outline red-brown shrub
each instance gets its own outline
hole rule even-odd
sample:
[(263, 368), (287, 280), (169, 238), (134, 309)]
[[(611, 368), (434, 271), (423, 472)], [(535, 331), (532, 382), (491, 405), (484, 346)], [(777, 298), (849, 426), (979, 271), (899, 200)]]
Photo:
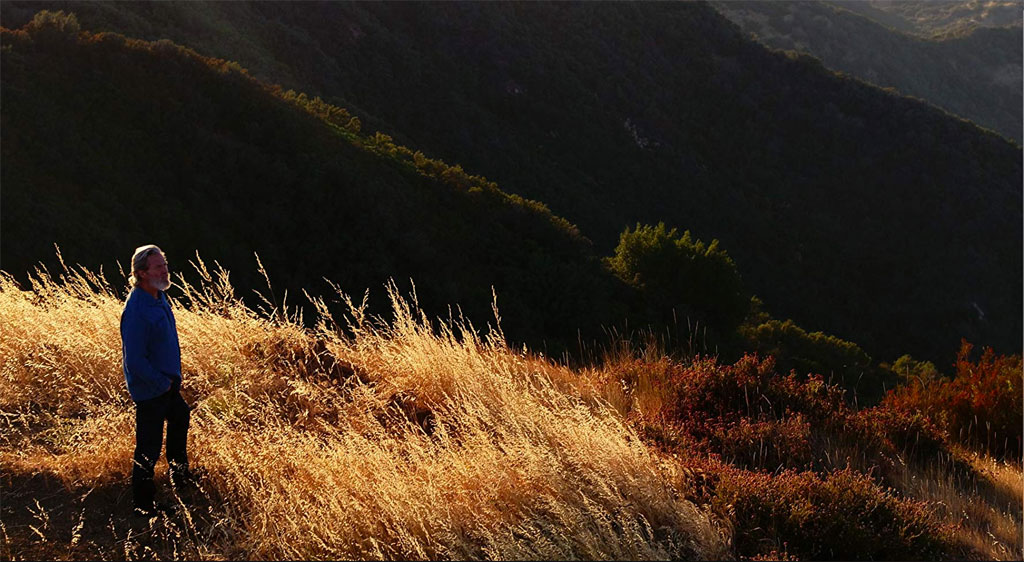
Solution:
[(977, 362), (969, 360), (973, 345), (963, 340), (955, 365), (956, 371), (953, 378), (932, 380), (912, 379), (906, 384), (890, 391), (882, 403), (881, 408), (911, 416), (922, 416), (947, 434), (949, 438), (996, 456), (1011, 456), (1019, 458), (1022, 452), (1022, 434), (1024, 430), (1024, 377), (1020, 355), (997, 356), (991, 348), (985, 348)]
[(718, 365), (714, 358), (699, 358), (690, 365), (676, 371), (670, 384), (674, 398), (669, 416), (685, 422), (698, 423), (702, 420), (715, 419), (738, 421), (739, 417), (779, 419), (798, 412), (816, 422), (843, 416), (848, 409), (843, 400), (843, 390), (836, 386), (826, 384), (819, 375), (810, 375), (803, 381), (794, 373), (784, 376), (776, 373), (773, 357), (762, 358), (748, 353), (732, 365)]
[[(714, 358), (698, 358), (689, 363), (635, 359), (609, 367), (604, 383), (619, 381), (627, 393), (660, 392), (664, 400), (636, 399), (648, 408), (642, 417), (633, 417), (643, 435), (669, 450), (683, 469), (678, 489), (696, 503), (707, 505), (734, 527), (735, 554), (741, 559), (785, 557), (795, 559), (949, 559), (963, 555), (951, 542), (949, 529), (940, 525), (925, 503), (905, 499), (854, 468), (832, 471), (816, 463), (815, 456), (822, 453), (818, 439), (824, 437), (863, 444), (892, 456), (896, 453), (944, 448), (943, 435), (926, 416), (903, 410), (879, 407), (855, 413), (845, 401), (843, 389), (825, 383), (820, 376), (778, 375), (772, 359), (748, 355), (731, 365), (720, 365)], [(647, 386), (630, 382), (647, 377)]]
[(914, 409), (884, 403), (878, 406), (859, 411), (848, 419), (847, 429), (856, 439), (872, 448), (890, 455), (896, 453), (907, 455), (916, 458), (933, 458), (938, 452), (946, 450), (945, 434), (929, 417)]
[(875, 484), (869, 477), (849, 469), (833, 472), (823, 476), (810, 472), (785, 471), (775, 476), (733, 469), (725, 471), (718, 484), (712, 507), (733, 512), (736, 524), (735, 547), (740, 557), (768, 555), (781, 549), (798, 559), (817, 560), (896, 560), (957, 558), (957, 553), (950, 540), (949, 530), (940, 525), (924, 503), (901, 498)]
[[(794, 373), (783, 376), (776, 373), (774, 360), (749, 353), (731, 365), (720, 365), (714, 357), (698, 357), (686, 364), (662, 358), (655, 361), (632, 358), (614, 365), (604, 376), (603, 384), (620, 387), (641, 407), (630, 410), (630, 417), (648, 440), (670, 447), (685, 443), (699, 450), (717, 454), (743, 468), (775, 470), (780, 467), (804, 468), (815, 459), (811, 439), (811, 427), (843, 428), (849, 413), (841, 387), (826, 384), (820, 376), (799, 377)], [(643, 398), (644, 392), (657, 394), (659, 399)]]
[(801, 413), (778, 421), (752, 421), (744, 417), (737, 423), (730, 426), (718, 428), (710, 437), (708, 441), (712, 449), (737, 466), (753, 469), (766, 469), (773, 470), (779, 467), (801, 467), (809, 465), (813, 460), (813, 453), (810, 440), (811, 434), (810, 424)]

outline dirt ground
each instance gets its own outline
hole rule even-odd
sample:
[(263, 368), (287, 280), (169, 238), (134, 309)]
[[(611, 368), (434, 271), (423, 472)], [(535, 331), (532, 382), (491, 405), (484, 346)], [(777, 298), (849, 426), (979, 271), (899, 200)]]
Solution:
[(211, 501), (203, 491), (201, 480), (198, 489), (186, 490), (176, 497), (171, 491), (165, 476), (157, 479), (158, 499), (177, 508), (173, 513), (152, 518), (133, 516), (130, 481), (124, 478), (89, 487), (68, 487), (64, 482), (47, 472), (19, 473), (3, 466), (0, 472), (0, 533), (0, 559), (13, 560), (52, 559), (60, 560), (163, 559), (210, 559), (210, 553), (200, 551), (196, 545), (204, 543), (217, 529)]

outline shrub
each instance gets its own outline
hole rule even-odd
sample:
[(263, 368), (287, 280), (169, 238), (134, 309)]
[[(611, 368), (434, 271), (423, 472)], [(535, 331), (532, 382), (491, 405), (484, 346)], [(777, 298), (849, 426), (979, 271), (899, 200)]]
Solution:
[(674, 379), (675, 397), (672, 416), (684, 422), (698, 424), (707, 419), (723, 418), (735, 421), (741, 417), (779, 419), (795, 413), (802, 413), (815, 422), (831, 420), (845, 415), (848, 410), (843, 399), (844, 391), (837, 386), (826, 384), (820, 375), (813, 375), (804, 379), (793, 374), (781, 376), (776, 372), (774, 358), (761, 358), (754, 354), (747, 354), (732, 365), (718, 365), (715, 359), (698, 359), (691, 365), (677, 372)]
[(804, 416), (797, 414), (782, 420), (768, 420), (752, 421), (744, 417), (737, 423), (720, 428), (711, 435), (709, 440), (713, 449), (719, 452), (726, 459), (738, 466), (751, 469), (767, 469), (772, 470), (782, 467), (807, 466), (814, 460), (811, 442), (811, 426)]
[(1022, 450), (1022, 434), (1024, 427), (1023, 380), (1021, 356), (997, 356), (991, 348), (985, 348), (976, 362), (969, 359), (974, 346), (963, 340), (955, 364), (955, 374), (953, 379), (917, 377), (909, 378), (905, 384), (890, 391), (883, 403), (884, 407), (891, 410), (924, 417), (954, 440), (977, 449), (983, 449), (993, 455), (1020, 457)]
[(781, 376), (776, 372), (773, 359), (747, 355), (731, 365), (720, 365), (716, 358), (698, 357), (686, 364), (663, 357), (656, 360), (632, 358), (610, 365), (601, 376), (601, 384), (609, 401), (636, 423), (645, 437), (661, 446), (673, 449), (685, 444), (689, 448), (717, 454), (737, 465), (753, 469), (776, 469), (780, 466), (804, 468), (815, 460), (811, 426), (842, 429), (850, 413), (843, 399), (844, 391), (836, 386), (826, 384), (818, 374), (802, 379), (793, 374)]
[(910, 356), (905, 354), (897, 359), (892, 365), (884, 364), (881, 366), (891, 371), (903, 381), (909, 381), (913, 378), (917, 378), (923, 381), (933, 381), (942, 376), (934, 364), (927, 361), (919, 361)]
[(673, 382), (674, 398), (672, 405), (671, 416), (687, 424), (700, 425), (707, 420), (722, 419), (734, 420), (743, 415), (754, 416), (764, 412), (766, 405), (760, 398), (769, 385), (769, 380), (774, 374), (774, 362), (771, 358), (763, 359), (748, 354), (731, 366), (718, 365), (714, 358), (699, 358), (686, 368), (676, 372)]
[(45, 9), (35, 14), (32, 20), (24, 26), (24, 30), (38, 43), (50, 43), (57, 44), (69, 42), (76, 39), (80, 31), (80, 25), (75, 14), (62, 11), (52, 12)]
[(637, 224), (634, 230), (626, 229), (621, 235), (613, 257), (607, 260), (608, 265), (619, 278), (640, 290), (649, 320), (656, 323), (673, 325), (685, 318), (707, 326), (719, 336), (724, 336), (732, 332), (745, 317), (750, 306), (750, 297), (744, 293), (741, 279), (734, 262), (715, 239), (709, 244), (693, 239), (689, 231), (679, 234), (675, 228), (669, 230), (663, 222), (655, 226)]
[(820, 332), (809, 333), (790, 320), (782, 321), (771, 319), (755, 325), (745, 325), (738, 331), (746, 343), (746, 347), (752, 351), (777, 358), (779, 369), (783, 371), (795, 370), (802, 375), (814, 373), (830, 376), (835, 375), (844, 387), (859, 394), (868, 402), (877, 402), (882, 396), (880, 390), (876, 393), (873, 389), (881, 389), (885, 372), (871, 367), (871, 358), (857, 344)]
[(855, 438), (890, 456), (897, 453), (919, 459), (932, 459), (934, 455), (947, 449), (944, 432), (927, 416), (917, 410), (886, 404), (862, 410), (849, 419), (848, 428)]
[(811, 472), (784, 471), (776, 476), (733, 469), (725, 471), (717, 486), (712, 504), (717, 510), (732, 511), (736, 524), (735, 547), (741, 557), (769, 555), (774, 550), (782, 549), (799, 559), (820, 560), (894, 560), (956, 558), (948, 530), (941, 527), (924, 503), (901, 498), (875, 484), (869, 477), (848, 469), (820, 476)]

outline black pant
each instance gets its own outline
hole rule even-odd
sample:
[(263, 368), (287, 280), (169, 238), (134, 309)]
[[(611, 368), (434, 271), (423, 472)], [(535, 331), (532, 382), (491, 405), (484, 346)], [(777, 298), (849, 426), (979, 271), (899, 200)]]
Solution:
[(136, 444), (132, 474), (133, 499), (136, 507), (151, 507), (155, 499), (154, 468), (160, 453), (163, 437), (164, 420), (167, 420), (166, 457), (170, 468), (172, 480), (176, 477), (188, 474), (188, 461), (186, 451), (187, 434), (189, 425), (190, 409), (180, 394), (180, 383), (174, 383), (169, 391), (152, 399), (136, 402)]

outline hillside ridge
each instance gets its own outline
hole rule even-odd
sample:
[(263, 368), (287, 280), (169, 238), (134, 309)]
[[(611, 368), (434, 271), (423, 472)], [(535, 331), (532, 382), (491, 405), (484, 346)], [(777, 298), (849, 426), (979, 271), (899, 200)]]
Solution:
[(946, 363), (962, 336), (1008, 351), (1019, 349), (1021, 328), (1020, 295), (1003, 280), (1020, 276), (1020, 148), (934, 108), (830, 72), (810, 57), (773, 53), (752, 42), (708, 5), (608, 4), (553, 7), (444, 5), (430, 10), (417, 5), (313, 4), (299, 11), (282, 4), (127, 4), (105, 6), (81, 4), (78, 11), (121, 21), (144, 7), (154, 18), (138, 18), (154, 34), (164, 24), (187, 44), (194, 23), (234, 30), (258, 46), (243, 63), (264, 77), (283, 66), (306, 82), (300, 89), (352, 112), (367, 131), (382, 130), (396, 140), (493, 180), (505, 191), (540, 201), (581, 228), (600, 255), (610, 253), (624, 227), (663, 222), (706, 239), (718, 239), (736, 260), (748, 289), (762, 298), (771, 314), (860, 343), (875, 356), (891, 358), (906, 352)]

